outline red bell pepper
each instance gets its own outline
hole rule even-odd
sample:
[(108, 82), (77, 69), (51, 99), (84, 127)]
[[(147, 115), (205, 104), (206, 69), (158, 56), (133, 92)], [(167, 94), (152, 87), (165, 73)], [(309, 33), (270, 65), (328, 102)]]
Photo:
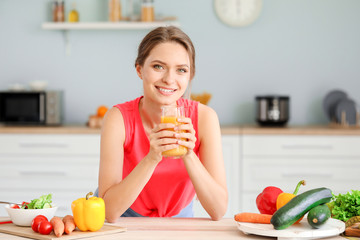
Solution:
[(276, 207), (276, 203), (278, 195), (283, 192), (280, 188), (272, 186), (271, 186), (264, 188), (263, 192), (258, 195), (256, 199), (256, 203), (257, 207), (261, 214), (268, 214), (273, 215), (277, 209)]

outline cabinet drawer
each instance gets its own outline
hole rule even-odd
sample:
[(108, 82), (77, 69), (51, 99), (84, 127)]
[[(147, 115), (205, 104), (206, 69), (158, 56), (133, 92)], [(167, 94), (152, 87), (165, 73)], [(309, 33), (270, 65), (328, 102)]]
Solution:
[(314, 159), (308, 158), (260, 158), (254, 158), (246, 157), (244, 160), (244, 171), (242, 172), (243, 180), (243, 191), (261, 192), (266, 186), (279, 186), (283, 191), (292, 192), (298, 182), (303, 179), (307, 181), (307, 185), (303, 187), (303, 190), (320, 187), (328, 187), (335, 193), (347, 191), (354, 189), (358, 189), (358, 184), (360, 180), (360, 175), (357, 173), (360, 166), (358, 159), (327, 158), (318, 158)]
[(0, 171), (0, 187), (1, 191), (5, 191), (13, 189), (34, 189), (32, 190), (42, 189), (47, 191), (51, 191), (55, 189), (77, 189), (82, 188), (89, 189), (90, 187), (96, 187), (98, 177), (99, 161), (98, 157), (91, 158), (79, 157), (74, 158), (56, 157), (48, 158), (44, 157), (34, 158), (17, 157), (17, 158), (1, 159), (0, 162), (1, 166)]
[(256, 198), (258, 194), (259, 193), (243, 193), (241, 197), (242, 207), (241, 211), (244, 212), (250, 212), (259, 213), (259, 211), (256, 205)]
[(100, 150), (100, 135), (96, 134), (73, 134), (69, 135), (61, 134), (0, 134), (0, 154), (10, 154), (13, 156), (17, 154), (23, 154), (27, 155), (32, 154), (38, 154), (42, 155), (57, 154), (62, 155), (71, 154), (78, 155), (99, 154)]
[(243, 135), (243, 152), (244, 156), (321, 156), (335, 156), (360, 157), (360, 136), (301, 136), (257, 135), (256, 136), (250, 135)]

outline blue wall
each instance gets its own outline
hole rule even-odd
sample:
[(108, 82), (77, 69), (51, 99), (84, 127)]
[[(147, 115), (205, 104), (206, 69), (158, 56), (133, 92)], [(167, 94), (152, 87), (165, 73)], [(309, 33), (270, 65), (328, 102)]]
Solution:
[[(360, 0), (264, 0), (262, 12), (259, 18), (250, 26), (241, 28), (232, 28), (223, 24), (217, 19), (213, 7), (213, 1), (205, 0), (155, 0), (155, 8), (158, 13), (177, 16), (182, 28), (192, 39), (197, 50), (197, 71), (193, 84), (193, 93), (210, 92), (213, 96), (209, 104), (217, 111), (222, 124), (243, 124), (254, 123), (255, 111), (254, 96), (264, 94), (288, 94), (291, 98), (291, 125), (324, 124), (328, 123), (322, 108), (322, 101), (326, 93), (333, 89), (344, 89), (355, 101), (360, 102)], [(66, 123), (85, 123), (90, 114), (94, 114), (98, 105), (104, 104), (109, 106), (135, 98), (142, 94), (142, 85), (136, 74), (133, 64), (136, 56), (137, 46), (148, 30), (113, 30), (71, 31), (69, 35), (72, 49), (71, 56), (66, 56), (64, 36), (61, 31), (47, 31), (41, 29), (41, 24), (50, 19), (50, 0), (0, 0), (0, 90), (6, 89), (13, 83), (27, 84), (31, 81), (39, 79), (49, 81), (49, 89), (61, 89), (65, 90)], [(106, 0), (77, 0), (81, 21), (102, 21), (106, 19)], [(73, 1), (66, 0), (67, 8)]]

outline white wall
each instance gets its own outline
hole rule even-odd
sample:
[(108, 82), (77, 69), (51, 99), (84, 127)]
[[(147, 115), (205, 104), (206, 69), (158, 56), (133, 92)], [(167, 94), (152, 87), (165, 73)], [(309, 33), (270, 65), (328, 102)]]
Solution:
[[(165, 15), (174, 15), (178, 17), (182, 28), (192, 39), (197, 50), (197, 71), (193, 85), (193, 92), (198, 93), (205, 91), (212, 93), (213, 97), (209, 104), (217, 111), (222, 124), (245, 124), (254, 122), (255, 108), (254, 96), (261, 94), (288, 94), (291, 98), (291, 125), (318, 124), (327, 124), (328, 122), (322, 110), (322, 99), (328, 91), (337, 88), (343, 89), (360, 104), (360, 0), (264, 0), (262, 13), (255, 23), (245, 28), (232, 28), (223, 24), (217, 19), (213, 7), (213, 0), (155, 0), (156, 11)], [(49, 81), (49, 89), (65, 89), (66, 103), (66, 123), (85, 123), (89, 115), (94, 113), (98, 105), (104, 104), (109, 106), (135, 98), (142, 93), (141, 81), (137, 78), (133, 64), (136, 56), (137, 46), (147, 31), (143, 30), (91, 31), (71, 31), (72, 56), (66, 56), (63, 34), (59, 31), (46, 31), (41, 29), (41, 23), (48, 20), (50, 13), (49, 0), (0, 0), (0, 90), (6, 89), (13, 83), (17, 82), (26, 84), (34, 79), (44, 79)], [(98, 21), (106, 19), (106, 0), (77, 0), (81, 21)], [(72, 1), (66, 0), (67, 7), (71, 5)]]

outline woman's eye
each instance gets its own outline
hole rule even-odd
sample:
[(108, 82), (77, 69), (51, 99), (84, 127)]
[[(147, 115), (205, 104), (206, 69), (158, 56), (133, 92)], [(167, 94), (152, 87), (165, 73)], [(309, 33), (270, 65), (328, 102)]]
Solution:
[(154, 65), (154, 68), (157, 69), (162, 69), (164, 68), (160, 65)]
[(182, 69), (177, 70), (182, 73), (186, 73), (187, 71), (187, 70), (182, 68)]

